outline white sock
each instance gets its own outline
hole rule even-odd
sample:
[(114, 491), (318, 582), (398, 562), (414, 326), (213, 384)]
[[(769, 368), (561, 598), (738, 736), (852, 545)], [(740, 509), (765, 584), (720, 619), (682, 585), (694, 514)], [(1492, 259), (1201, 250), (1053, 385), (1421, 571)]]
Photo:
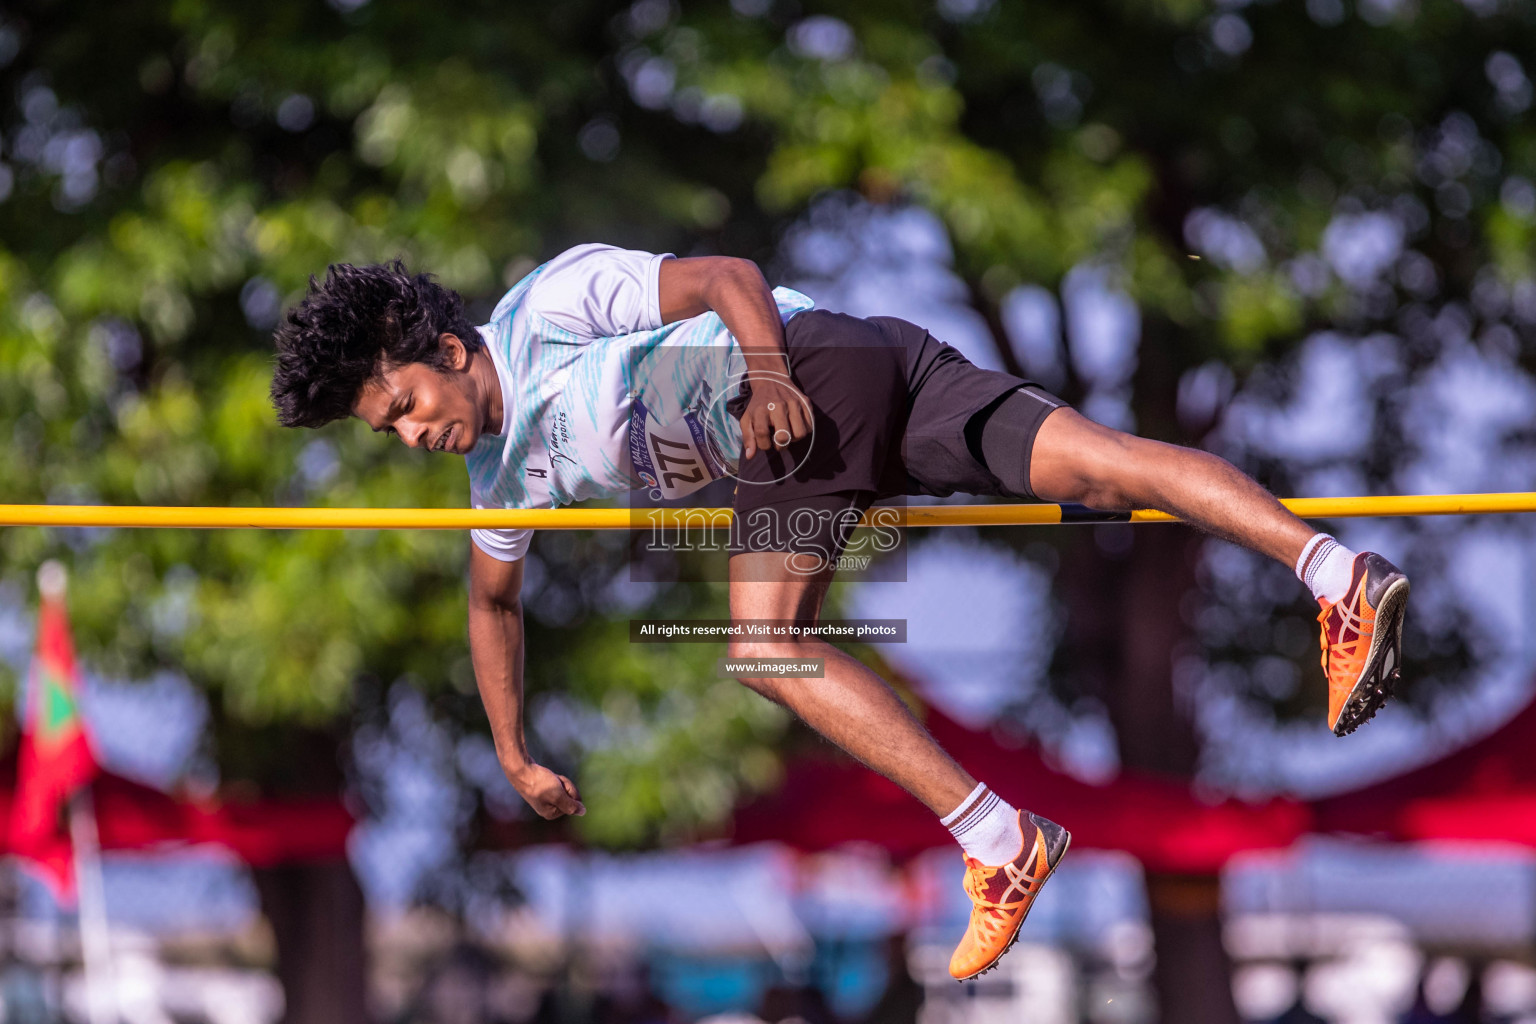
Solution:
[(1296, 575), (1311, 591), (1315, 598), (1335, 603), (1344, 597), (1348, 590), (1352, 577), (1352, 566), (1356, 553), (1340, 544), (1330, 534), (1318, 533), (1311, 538), (1300, 555), (1295, 570)]
[(984, 783), (979, 785), (949, 814), (940, 820), (961, 845), (966, 854), (985, 865), (995, 867), (1009, 862), (1019, 855), (1023, 841), (1018, 811), (991, 791)]

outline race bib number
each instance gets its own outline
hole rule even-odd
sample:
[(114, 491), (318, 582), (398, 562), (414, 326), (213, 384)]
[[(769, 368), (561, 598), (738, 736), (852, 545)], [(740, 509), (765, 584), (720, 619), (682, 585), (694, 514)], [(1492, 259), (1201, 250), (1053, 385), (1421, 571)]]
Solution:
[(636, 474), (654, 500), (669, 500), (683, 497), (698, 490), (725, 474), (725, 470), (713, 453), (704, 426), (693, 412), (688, 412), (679, 420), (664, 424), (656, 421), (637, 396), (632, 401), (630, 452)]

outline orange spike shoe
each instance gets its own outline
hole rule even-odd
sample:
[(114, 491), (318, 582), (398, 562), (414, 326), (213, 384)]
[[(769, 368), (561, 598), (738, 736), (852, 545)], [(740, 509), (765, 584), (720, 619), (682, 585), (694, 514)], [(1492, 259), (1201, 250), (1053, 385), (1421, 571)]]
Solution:
[(973, 904), (967, 930), (953, 954), (950, 964), (950, 974), (958, 980), (969, 980), (991, 969), (1016, 940), (1021, 926), (1041, 888), (1052, 874), (1070, 846), (1070, 833), (1054, 822), (1026, 811), (1019, 811), (1019, 822), (1023, 839), (1020, 850), (1013, 860), (997, 867), (987, 866), (968, 856), (963, 857), (966, 867), (964, 887)]
[(1400, 676), (1402, 628), (1410, 585), (1406, 576), (1386, 559), (1372, 552), (1361, 552), (1353, 558), (1351, 583), (1344, 597), (1335, 604), (1319, 599), (1322, 659), (1329, 690), (1328, 725), (1337, 736), (1346, 736), (1372, 717), (1387, 702)]

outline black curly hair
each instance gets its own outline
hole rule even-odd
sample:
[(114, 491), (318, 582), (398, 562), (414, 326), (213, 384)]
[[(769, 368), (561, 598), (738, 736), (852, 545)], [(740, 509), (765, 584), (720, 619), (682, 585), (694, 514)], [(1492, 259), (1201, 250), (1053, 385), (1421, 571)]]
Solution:
[(289, 312), (275, 334), (277, 357), (270, 393), (281, 424), (290, 427), (316, 427), (349, 416), (362, 388), (390, 367), (418, 361), (439, 370), (445, 369), (439, 338), (444, 333), (456, 335), (471, 352), (480, 349), (479, 333), (466, 316), (461, 296), (423, 274), (411, 275), (398, 258), (387, 263), (362, 266), (336, 264), (329, 266), (323, 284), (311, 276), (306, 297)]

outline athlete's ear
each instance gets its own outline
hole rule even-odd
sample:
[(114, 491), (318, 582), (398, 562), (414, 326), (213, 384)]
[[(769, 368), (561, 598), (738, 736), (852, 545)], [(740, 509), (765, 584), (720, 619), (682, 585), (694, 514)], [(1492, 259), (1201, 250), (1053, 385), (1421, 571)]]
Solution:
[(444, 365), (449, 369), (457, 371), (464, 371), (469, 366), (470, 358), (469, 350), (462, 340), (453, 333), (442, 333), (439, 338), (439, 342), (443, 357)]

